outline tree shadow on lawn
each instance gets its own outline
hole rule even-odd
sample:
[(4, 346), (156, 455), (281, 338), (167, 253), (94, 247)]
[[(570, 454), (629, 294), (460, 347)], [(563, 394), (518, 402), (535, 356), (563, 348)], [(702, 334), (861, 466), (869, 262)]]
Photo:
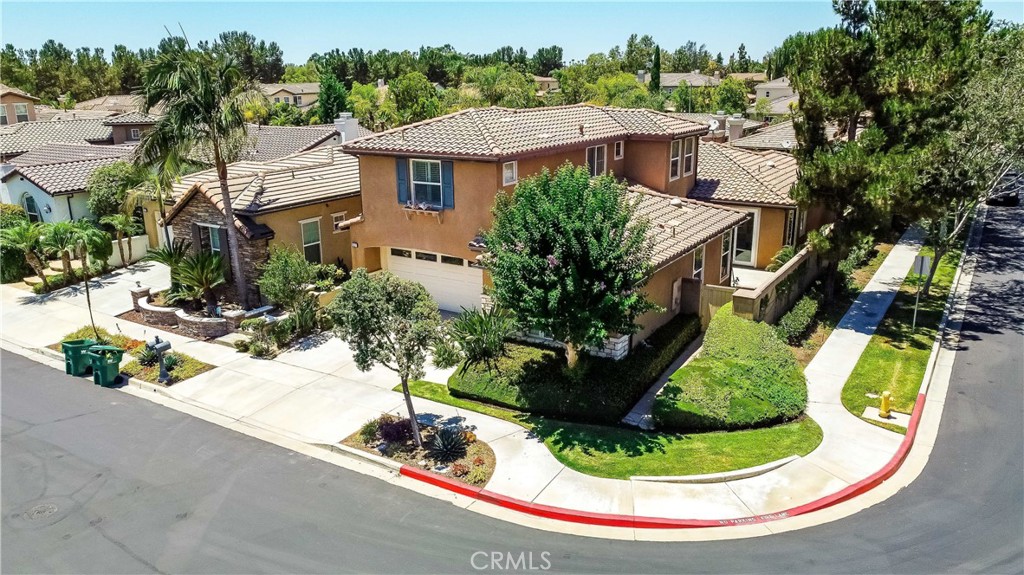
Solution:
[(559, 452), (576, 451), (588, 456), (621, 453), (632, 458), (653, 453), (666, 453), (665, 445), (683, 437), (674, 435), (649, 433), (633, 428), (570, 423), (534, 416), (525, 419), (531, 427), (531, 436), (547, 443)]

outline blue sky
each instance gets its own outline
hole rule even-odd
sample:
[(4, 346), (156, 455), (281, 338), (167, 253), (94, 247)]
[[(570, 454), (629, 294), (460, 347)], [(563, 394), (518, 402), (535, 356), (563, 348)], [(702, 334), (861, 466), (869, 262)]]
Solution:
[[(71, 49), (82, 46), (101, 47), (109, 53), (116, 42), (134, 49), (156, 45), (166, 26), (176, 31), (180, 22), (192, 40), (210, 39), (224, 30), (246, 30), (263, 39), (276, 41), (283, 49), (286, 62), (301, 63), (311, 54), (337, 48), (361, 47), (365, 49), (415, 50), (422, 45), (452, 44), (458, 51), (489, 52), (503, 45), (524, 46), (531, 54), (537, 47), (557, 44), (564, 48), (566, 60), (583, 58), (595, 51), (605, 52), (614, 45), (624, 46), (629, 33), (650, 34), (664, 48), (672, 50), (689, 40), (706, 44), (712, 53), (721, 51), (726, 59), (744, 41), (751, 56), (759, 58), (793, 32), (812, 30), (836, 23), (829, 0), (786, 2), (697, 2), (681, 1), (654, 3), (575, 2), (571, 3), (526, 2), (435, 3), (247, 2), (80, 2), (65, 3), (0, 1), (3, 42), (22, 48), (37, 48), (47, 39), (55, 39)], [(999, 18), (1021, 22), (1024, 18), (1024, 3), (1020, 0), (988, 0), (983, 4)]]

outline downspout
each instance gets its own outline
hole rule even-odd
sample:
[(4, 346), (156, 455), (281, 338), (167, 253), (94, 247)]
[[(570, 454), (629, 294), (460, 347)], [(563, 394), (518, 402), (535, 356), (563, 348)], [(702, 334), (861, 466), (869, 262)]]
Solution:
[(74, 219), (73, 213), (72, 210), (71, 197), (72, 199), (73, 194), (66, 196), (66, 199), (68, 208), (69, 220), (73, 221)]

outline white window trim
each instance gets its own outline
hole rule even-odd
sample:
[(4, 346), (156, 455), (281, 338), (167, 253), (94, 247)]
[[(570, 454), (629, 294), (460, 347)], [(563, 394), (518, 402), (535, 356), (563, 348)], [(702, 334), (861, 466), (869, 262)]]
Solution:
[[(28, 193), (24, 193), (21, 200), (21, 206), (25, 211), (27, 216), (35, 215), (36, 221), (43, 222), (42, 214), (42, 210), (39, 206), (39, 204), (32, 195)], [(30, 199), (35, 207), (35, 212), (29, 210), (28, 205)], [(30, 217), (29, 216), (30, 221), (34, 221)]]
[(339, 229), (337, 226), (338, 220), (339, 215), (342, 222), (347, 221), (347, 211), (342, 212), (336, 212), (331, 214), (332, 220), (332, 224), (333, 234), (341, 233), (350, 230), (348, 226)]
[(139, 140), (141, 136), (141, 130), (138, 128), (131, 128), (129, 133), (131, 141), (132, 140)]
[[(517, 161), (504, 162), (502, 166), (503, 185), (506, 186), (516, 184), (518, 181), (518, 170)], [(513, 171), (511, 180), (506, 179), (505, 167), (511, 165)]]
[[(693, 251), (693, 267), (692, 278), (699, 279), (701, 283), (704, 283), (704, 276), (703, 272), (705, 267), (705, 255), (706, 257), (705, 245), (702, 245)], [(697, 256), (698, 251), (701, 255), (700, 260), (701, 265), (698, 269), (697, 264), (698, 259)], [(700, 273), (700, 278), (696, 277), (698, 273)]]
[(588, 172), (591, 172), (591, 177), (596, 177), (607, 173), (607, 147), (606, 143), (601, 145), (587, 147), (585, 160), (589, 158), (591, 148), (595, 150), (595, 164), (597, 161), (597, 149), (602, 149), (603, 162), (602, 169), (597, 174), (593, 173), (588, 161)]
[[(733, 228), (722, 234), (722, 250), (720, 260), (721, 268), (721, 282), (731, 278), (731, 274), (733, 262), (733, 255), (735, 244), (735, 228)], [(730, 240), (728, 252), (725, 248), (726, 239)]]
[[(682, 172), (682, 167), (683, 147), (682, 139), (677, 139), (670, 142), (669, 169), (669, 181), (674, 181), (680, 179)], [(673, 146), (677, 141), (679, 144), (679, 157), (673, 157)], [(675, 176), (672, 175), (672, 162), (678, 162), (678, 166)]]
[[(224, 246), (220, 246), (216, 251), (213, 250), (212, 241), (214, 234), (214, 230), (218, 230), (222, 227), (214, 224), (197, 223), (196, 225), (201, 228), (206, 228), (212, 231), (209, 232), (211, 238), (210, 243), (210, 253), (217, 254), (223, 254), (224, 250)], [(201, 247), (201, 238), (196, 238), (200, 240), (200, 249)], [(219, 231), (218, 234), (218, 243), (219, 241)]]
[(614, 159), (618, 160), (624, 158), (624, 140), (620, 140), (613, 143), (613, 150), (615, 151), (614, 155)]
[(294, 99), (295, 103), (295, 105), (300, 106), (302, 105), (302, 98), (300, 95), (296, 95)]
[[(30, 119), (28, 104), (27, 103), (15, 102), (14, 105), (16, 121), (19, 122), (29, 121)], [(24, 114), (19, 113), (19, 108), (24, 110)], [(22, 120), (18, 117), (24, 116), (25, 120)]]
[(0, 118), (2, 118), (2, 125), (7, 125), (9, 121), (8, 119), (7, 108), (6, 104), (0, 104)]
[(733, 245), (733, 265), (744, 267), (756, 267), (759, 236), (760, 213), (760, 208), (754, 207), (747, 207), (745, 210), (753, 216), (752, 221), (753, 229), (751, 251), (751, 262), (740, 262), (735, 258), (737, 244), (735, 235)]
[[(692, 175), (695, 169), (695, 163), (696, 148), (695, 139), (691, 137), (683, 140), (682, 149), (681, 168), (684, 177)], [(690, 160), (689, 167), (689, 171), (686, 170), (687, 161), (688, 157)], [(686, 153), (686, 147), (688, 143), (690, 146), (690, 152)]]
[[(444, 190), (443, 181), (444, 177), (440, 160), (435, 160), (415, 158), (409, 160), (409, 172), (408, 177), (410, 198), (414, 206), (418, 206), (421, 202), (432, 206), (441, 207), (444, 201)], [(438, 168), (439, 180), (437, 183), (431, 182), (418, 182), (415, 178), (414, 162), (421, 162), (437, 164)], [(416, 196), (416, 183), (433, 186), (435, 185), (439, 187), (439, 200), (437, 204), (418, 200)]]
[(317, 243), (320, 254), (320, 263), (323, 263), (323, 244), (322, 227), (320, 223), (322, 216), (315, 217), (297, 221), (300, 227), (300, 242), (302, 243), (303, 255), (305, 259), (305, 255), (304, 253), (306, 247), (314, 244), (306, 244), (302, 234), (302, 227), (304, 224), (316, 222), (318, 231), (318, 241)]

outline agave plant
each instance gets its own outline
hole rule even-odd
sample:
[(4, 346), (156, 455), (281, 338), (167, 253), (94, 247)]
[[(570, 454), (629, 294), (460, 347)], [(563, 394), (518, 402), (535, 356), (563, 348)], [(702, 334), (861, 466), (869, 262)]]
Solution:
[(202, 251), (186, 257), (178, 266), (175, 275), (180, 285), (201, 291), (206, 302), (207, 311), (211, 316), (216, 312), (217, 297), (214, 291), (215, 288), (225, 283), (222, 258), (219, 254)]
[(464, 432), (460, 429), (453, 426), (439, 428), (434, 435), (429, 445), (428, 450), (430, 457), (437, 461), (444, 463), (453, 461), (465, 455), (467, 450), (467, 442)]
[(467, 366), (481, 362), (492, 362), (504, 354), (506, 341), (515, 329), (516, 325), (512, 315), (503, 309), (496, 306), (487, 311), (465, 310), (450, 322), (448, 332), (459, 348)]

